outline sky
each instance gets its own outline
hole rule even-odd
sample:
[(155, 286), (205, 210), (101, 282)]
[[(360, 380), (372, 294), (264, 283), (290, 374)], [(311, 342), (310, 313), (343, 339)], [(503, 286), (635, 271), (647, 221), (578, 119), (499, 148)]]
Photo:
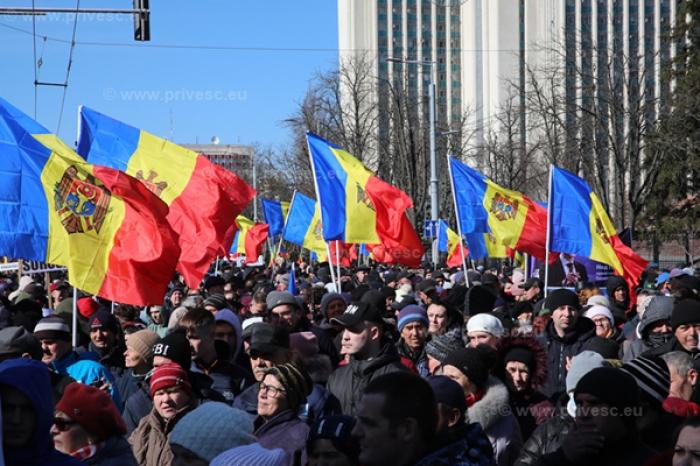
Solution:
[[(151, 0), (151, 42), (136, 42), (133, 38), (133, 17), (129, 15), (86, 14), (78, 18), (71, 70), (58, 135), (72, 146), (76, 138), (77, 108), (84, 105), (140, 128), (179, 143), (209, 143), (215, 135), (222, 144), (258, 144), (280, 146), (291, 139), (282, 121), (292, 115), (316, 73), (338, 67), (337, 1), (330, 0)], [(33, 22), (29, 16), (0, 16), (1, 96), (33, 117), (35, 108)], [(40, 63), (38, 81), (64, 83), (75, 15), (61, 13), (36, 18), (36, 58)], [(36, 101), (36, 119), (53, 132), (58, 130), (64, 88), (39, 86)], [(130, 9), (133, 3), (128, 0), (82, 0), (79, 7)], [(36, 0), (36, 7), (75, 7), (75, 0)], [(0, 0), (0, 7), (31, 7), (31, 0)]]

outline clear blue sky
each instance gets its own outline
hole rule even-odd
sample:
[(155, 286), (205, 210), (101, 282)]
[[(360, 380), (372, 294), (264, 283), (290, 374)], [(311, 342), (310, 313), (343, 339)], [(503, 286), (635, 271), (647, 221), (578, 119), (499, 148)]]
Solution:
[[(182, 143), (208, 143), (214, 134), (224, 143), (258, 143), (278, 145), (286, 142), (290, 136), (280, 122), (289, 116), (303, 97), (314, 73), (337, 67), (337, 2), (333, 0), (151, 0), (151, 42), (134, 42), (132, 16), (86, 16), (78, 20), (73, 62), (59, 136), (72, 145), (75, 139), (77, 107), (82, 104), (158, 135), (170, 138), (172, 129), (174, 141)], [(17, 28), (31, 32), (33, 23), (29, 17), (0, 16), (0, 41), (3, 45), (0, 87), (3, 96), (30, 115), (34, 113), (34, 80), (32, 35), (9, 28)], [(64, 82), (69, 49), (69, 44), (37, 37), (37, 56), (43, 60), (39, 81)], [(39, 87), (37, 120), (52, 131), (56, 130), (61, 106), (62, 88)], [(36, 20), (37, 35), (70, 41), (74, 15), (53, 15)], [(132, 8), (131, 0), (82, 0), (80, 8)], [(158, 45), (218, 46), (238, 48), (311, 49), (317, 50), (223, 50), (154, 48)], [(75, 1), (36, 0), (37, 7), (47, 6), (74, 7)], [(0, 0), (0, 6), (31, 6), (30, 0)], [(127, 47), (83, 44), (86, 42), (106, 42), (132, 45)]]

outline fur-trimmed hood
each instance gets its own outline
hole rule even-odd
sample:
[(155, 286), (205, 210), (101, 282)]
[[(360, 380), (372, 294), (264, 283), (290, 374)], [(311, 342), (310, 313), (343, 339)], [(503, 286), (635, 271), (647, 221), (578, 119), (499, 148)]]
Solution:
[(490, 375), (484, 388), (485, 392), (482, 398), (467, 409), (468, 422), (472, 423), (476, 422), (480, 424), (485, 432), (499, 421), (499, 419), (511, 412), (509, 404), (509, 395), (506, 387), (500, 380)]
[(535, 338), (522, 336), (508, 336), (500, 339), (497, 348), (498, 360), (498, 364), (495, 369), (495, 375), (505, 382), (506, 378), (505, 369), (505, 357), (510, 350), (517, 347), (531, 351), (534, 355), (533, 362), (534, 367), (531, 368), (530, 381), (531, 379), (531, 388), (537, 389), (546, 384), (547, 378), (547, 354), (543, 347)]

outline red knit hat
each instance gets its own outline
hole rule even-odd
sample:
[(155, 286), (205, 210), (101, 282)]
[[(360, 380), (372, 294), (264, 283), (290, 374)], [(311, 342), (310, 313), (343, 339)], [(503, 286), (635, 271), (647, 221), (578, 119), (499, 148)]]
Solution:
[(192, 390), (187, 373), (179, 364), (173, 363), (167, 363), (155, 368), (150, 380), (150, 394), (152, 399), (157, 390), (178, 386), (182, 388), (188, 395), (192, 396)]
[(104, 391), (89, 385), (73, 382), (66, 387), (63, 395), (55, 409), (62, 412), (71, 419), (75, 421), (90, 433), (98, 436), (102, 441), (114, 436), (120, 436), (126, 434), (127, 430), (125, 423), (111, 397)]
[(80, 314), (84, 317), (88, 319), (96, 313), (99, 308), (99, 304), (91, 297), (83, 297), (77, 300), (77, 307)]

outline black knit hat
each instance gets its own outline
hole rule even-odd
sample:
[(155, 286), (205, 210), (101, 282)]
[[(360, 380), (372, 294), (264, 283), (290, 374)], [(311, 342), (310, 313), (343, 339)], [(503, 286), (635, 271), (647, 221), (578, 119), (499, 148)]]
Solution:
[(574, 292), (567, 289), (562, 288), (553, 291), (548, 295), (545, 301), (544, 306), (552, 312), (562, 306), (570, 306), (578, 310), (581, 308), (578, 297)]
[(576, 385), (575, 394), (585, 393), (593, 396), (597, 398), (602, 402), (612, 407), (622, 410), (619, 414), (624, 414), (625, 408), (631, 408), (639, 405), (639, 390), (636, 382), (633, 377), (623, 370), (610, 367), (600, 367), (594, 369), (586, 374), (581, 379)]
[(527, 367), (533, 370), (535, 363), (535, 355), (534, 351), (528, 348), (521, 346), (515, 346), (506, 353), (503, 360), (504, 364), (512, 361), (524, 363)]
[(700, 301), (687, 299), (679, 302), (674, 306), (671, 316), (670, 322), (671, 326), (674, 331), (681, 325), (688, 324), (696, 324), (700, 323)]
[(462, 339), (460, 329), (456, 327), (456, 329), (449, 331), (442, 335), (435, 335), (429, 340), (425, 346), (426, 355), (431, 357), (438, 361), (442, 364), (446, 359), (449, 354), (465, 347), (464, 343)]
[(286, 363), (261, 370), (266, 375), (270, 374), (274, 376), (284, 388), (290, 406), (294, 411), (303, 403), (311, 392), (313, 387), (313, 383), (310, 377), (306, 371), (291, 363)]
[(648, 357), (639, 357), (628, 362), (622, 365), (621, 369), (631, 375), (635, 380), (640, 390), (654, 399), (660, 404), (669, 396), (669, 391), (671, 382), (669, 369), (665, 361), (657, 357), (652, 356)]
[(592, 338), (585, 344), (584, 349), (585, 350), (593, 351), (599, 354), (605, 359), (620, 359), (619, 354), (619, 344), (613, 339), (604, 338), (596, 336)]
[(210, 306), (215, 307), (217, 311), (225, 308), (230, 307), (225, 297), (221, 294), (216, 293), (209, 296), (203, 301), (202, 306)]
[(190, 370), (191, 362), (191, 354), (189, 342), (184, 332), (180, 330), (171, 333), (160, 339), (153, 347), (153, 355), (167, 358), (181, 366), (186, 371)]
[(474, 384), (479, 388), (483, 388), (487, 380), (489, 371), (488, 366), (485, 362), (482, 352), (474, 348), (463, 348), (449, 353), (443, 363), (443, 367), (448, 365), (453, 366), (458, 369), (467, 376), (470, 382)]

